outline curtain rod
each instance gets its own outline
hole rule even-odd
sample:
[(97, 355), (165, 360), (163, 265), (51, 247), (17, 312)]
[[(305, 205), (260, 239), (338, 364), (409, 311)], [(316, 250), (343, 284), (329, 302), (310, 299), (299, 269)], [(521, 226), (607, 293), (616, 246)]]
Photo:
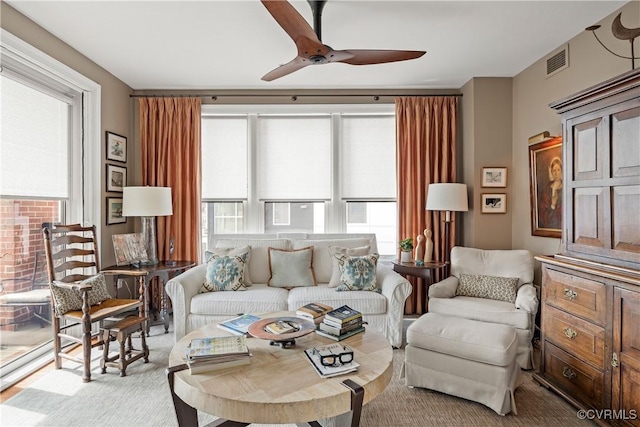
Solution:
[(380, 97), (423, 97), (450, 96), (461, 97), (463, 94), (426, 94), (422, 95), (416, 94), (383, 94), (379, 95), (367, 94), (303, 94), (299, 95), (291, 94), (222, 94), (218, 95), (214, 94), (151, 94), (147, 95), (141, 94), (130, 94), (130, 98), (137, 98), (146, 97), (150, 98), (167, 97), (187, 97), (210, 98), (215, 101), (220, 97), (251, 97), (255, 98), (266, 97), (288, 97), (294, 101), (301, 97), (372, 97), (376, 101), (380, 99)]

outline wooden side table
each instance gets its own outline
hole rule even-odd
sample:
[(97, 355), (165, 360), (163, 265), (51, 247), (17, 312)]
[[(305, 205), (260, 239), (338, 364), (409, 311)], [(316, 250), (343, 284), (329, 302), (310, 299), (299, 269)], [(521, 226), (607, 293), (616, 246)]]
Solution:
[[(161, 283), (162, 291), (160, 313), (165, 330), (168, 334), (169, 324), (169, 320), (167, 302), (168, 297), (165, 290), (166, 283), (172, 278), (196, 265), (196, 261), (175, 261), (171, 262), (161, 261), (157, 264), (153, 265), (142, 265), (139, 267), (134, 267), (130, 265), (124, 266), (110, 266), (101, 270), (106, 275), (114, 276), (115, 281), (123, 277), (135, 277), (139, 282), (139, 291), (143, 312), (142, 316), (149, 318), (150, 306), (149, 284), (152, 278), (158, 277)], [(146, 328), (147, 336), (149, 335), (150, 325), (150, 321), (147, 321)]]
[(433, 284), (433, 278), (435, 270), (441, 269), (445, 268), (448, 264), (444, 262), (435, 261), (426, 263), (420, 266), (416, 265), (415, 262), (401, 262), (397, 261), (392, 261), (394, 271), (395, 271), (404, 277), (411, 276), (423, 279), (424, 283), (424, 290), (418, 286), (415, 299), (416, 303), (416, 311), (420, 312), (423, 305), (425, 314), (428, 310), (428, 289), (431, 284)]

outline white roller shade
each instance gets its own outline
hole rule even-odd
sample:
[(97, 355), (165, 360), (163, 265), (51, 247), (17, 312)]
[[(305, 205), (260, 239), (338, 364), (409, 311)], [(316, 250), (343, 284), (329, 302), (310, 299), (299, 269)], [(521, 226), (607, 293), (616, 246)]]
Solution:
[(0, 195), (12, 197), (69, 198), (68, 164), (69, 160), (69, 104), (4, 76), (0, 76)]
[(344, 200), (396, 200), (396, 187), (395, 116), (342, 116), (342, 142), (340, 150), (342, 184), (341, 193)]
[(291, 201), (300, 200), (311, 201), (328, 200), (331, 196), (331, 125), (330, 116), (313, 116), (293, 117), (277, 116), (270, 117), (258, 116), (258, 184), (260, 200), (270, 200)]
[(237, 117), (203, 117), (202, 122), (202, 200), (246, 200), (248, 193), (248, 120), (246, 116)]

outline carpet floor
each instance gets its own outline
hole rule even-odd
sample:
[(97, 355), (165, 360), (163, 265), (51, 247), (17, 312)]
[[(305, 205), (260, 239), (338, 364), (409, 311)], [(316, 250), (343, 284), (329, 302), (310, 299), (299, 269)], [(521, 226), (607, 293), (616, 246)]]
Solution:
[[(127, 377), (120, 377), (115, 368), (110, 368), (101, 376), (97, 361), (101, 355), (96, 351), (91, 383), (82, 383), (82, 369), (77, 363), (64, 361), (64, 369), (51, 371), (5, 402), (0, 407), (0, 426), (154, 426), (178, 426), (164, 371), (173, 342), (173, 334), (163, 334), (160, 326), (154, 326), (147, 341), (151, 351), (150, 363), (136, 362), (127, 367)], [(499, 416), (490, 409), (480, 404), (429, 390), (406, 387), (398, 376), (404, 357), (404, 349), (395, 349), (394, 354), (394, 376), (386, 391), (363, 408), (361, 423), (362, 427), (471, 426), (592, 426), (596, 424), (577, 418), (575, 409), (554, 393), (540, 386), (531, 379), (531, 371), (525, 373), (525, 382), (515, 392), (518, 415)], [(200, 413), (200, 423), (210, 422), (216, 418)]]

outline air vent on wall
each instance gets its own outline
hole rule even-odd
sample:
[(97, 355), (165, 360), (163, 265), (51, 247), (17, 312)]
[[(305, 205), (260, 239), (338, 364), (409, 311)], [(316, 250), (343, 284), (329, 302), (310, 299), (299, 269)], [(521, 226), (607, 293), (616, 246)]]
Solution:
[(547, 78), (569, 67), (569, 46), (570, 45), (566, 44), (548, 56), (546, 60), (546, 76)]

